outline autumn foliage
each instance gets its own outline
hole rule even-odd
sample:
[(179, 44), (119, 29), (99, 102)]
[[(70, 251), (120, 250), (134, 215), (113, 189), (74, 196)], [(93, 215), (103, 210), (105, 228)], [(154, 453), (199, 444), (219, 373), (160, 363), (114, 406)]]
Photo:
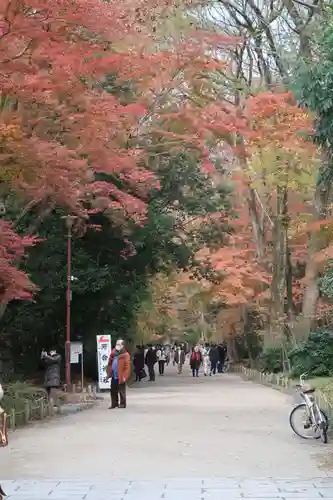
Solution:
[(33, 246), (37, 241), (33, 238), (20, 238), (12, 229), (9, 223), (0, 220), (0, 268), (1, 272), (0, 293), (0, 302), (7, 301), (13, 299), (25, 299), (30, 297), (31, 292), (35, 291), (35, 288), (23, 271), (20, 270), (15, 267), (16, 260), (22, 258), (27, 248)]
[[(0, 83), (1, 95), (0, 136), (1, 180), (7, 190), (15, 193), (23, 203), (31, 202), (65, 206), (68, 211), (84, 217), (91, 210), (106, 210), (141, 223), (145, 219), (147, 195), (152, 187), (158, 187), (158, 181), (147, 167), (145, 153), (137, 141), (141, 133), (148, 138), (156, 117), (159, 121), (158, 137), (170, 134), (177, 138), (177, 147), (184, 145), (198, 149), (204, 144), (196, 132), (198, 128), (192, 119), (190, 107), (184, 100), (184, 111), (192, 123), (184, 132), (173, 133), (168, 123), (178, 117), (177, 113), (161, 124), (161, 110), (158, 105), (158, 97), (161, 92), (167, 93), (187, 82), (187, 89), (195, 75), (215, 62), (207, 55), (212, 44), (221, 44), (223, 37), (197, 32), (188, 35), (185, 41), (180, 38), (162, 46), (156, 38), (153, 19), (165, 16), (180, 6), (175, 3), (154, 1), (122, 2), (95, 0), (60, 0), (53, 2), (42, 0), (0, 0)], [(115, 76), (117, 85), (130, 81), (135, 88), (135, 98), (124, 104), (117, 95), (105, 91), (105, 79), (110, 74)], [(10, 266), (14, 263), (6, 258), (9, 248), (3, 247), (3, 258)], [(3, 286), (8, 286), (8, 278), (3, 278)], [(8, 239), (2, 239), (2, 244), (7, 244)]]
[[(215, 113), (210, 129), (230, 145), (233, 154), (232, 179), (234, 187), (233, 207), (237, 217), (229, 218), (230, 235), (225, 246), (213, 252), (206, 248), (199, 252), (198, 258), (204, 266), (208, 262), (219, 277), (211, 289), (213, 300), (220, 300), (226, 306), (219, 315), (220, 331), (228, 329), (236, 333), (235, 329), (242, 321), (244, 308), (256, 308), (266, 320), (275, 306), (272, 294), (272, 282), (275, 278), (274, 253), (277, 244), (276, 227), (283, 218), (282, 233), (278, 236), (284, 238), (285, 246), (279, 258), (286, 261), (286, 252), (290, 253), (290, 264), (296, 267), (303, 267), (307, 256), (308, 238), (301, 234), (300, 228), (310, 229), (312, 220), (310, 203), (315, 183), (314, 176), (318, 153), (311, 139), (313, 131), (313, 117), (296, 103), (291, 94), (277, 89), (273, 92), (263, 92), (247, 99), (241, 108), (233, 107), (228, 103)], [(282, 300), (289, 301), (287, 287), (292, 286), (292, 301), (294, 310), (299, 310), (306, 284), (300, 270), (298, 275), (292, 275), (290, 283), (285, 279)], [(260, 230), (262, 241), (257, 240)], [(231, 118), (227, 122), (226, 114)]]
[[(216, 90), (209, 82), (209, 74), (228, 72), (228, 48), (237, 43), (236, 39), (192, 29), (176, 37), (159, 38), (155, 20), (165, 19), (184, 6), (174, 1), (107, 2), (100, 0), (60, 0), (53, 2), (42, 0), (0, 0), (0, 179), (5, 192), (13, 192), (23, 206), (60, 206), (84, 219), (96, 211), (103, 211), (115, 221), (145, 223), (146, 203), (150, 190), (159, 186), (158, 176), (148, 167), (147, 156), (152, 143), (172, 151), (191, 149), (201, 156), (202, 170), (213, 177), (216, 173), (211, 158), (211, 152), (219, 154), (226, 145), (230, 150), (234, 189), (234, 215), (226, 220), (232, 229), (225, 245), (218, 250), (202, 249), (197, 256), (202, 265), (208, 262), (218, 278), (210, 289), (215, 297), (232, 308), (257, 303), (270, 288), (272, 279), (271, 250), (259, 253), (248, 203), (248, 192), (255, 192), (254, 209), (262, 220), (267, 248), (274, 243), (274, 223), (280, 216), (277, 203), (282, 189), (304, 206), (311, 196), (311, 182), (316, 151), (308, 137), (312, 132), (314, 118), (297, 105), (290, 93), (276, 89), (250, 97), (237, 105), (230, 101), (230, 91)], [(9, 224), (1, 222), (0, 267), (1, 301), (27, 297), (35, 288), (16, 266), (24, 255), (24, 249), (35, 243), (34, 237), (20, 238)], [(306, 242), (296, 236), (299, 226), (308, 222), (307, 214), (293, 209), (290, 202), (288, 235), (293, 263), (306, 247)], [(116, 87), (131, 84), (131, 97), (123, 100), (121, 93), (107, 91), (107, 79), (112, 74)], [(302, 287), (300, 280), (294, 280), (295, 296), (301, 293)], [(214, 50), (219, 52), (219, 57), (214, 57)]]

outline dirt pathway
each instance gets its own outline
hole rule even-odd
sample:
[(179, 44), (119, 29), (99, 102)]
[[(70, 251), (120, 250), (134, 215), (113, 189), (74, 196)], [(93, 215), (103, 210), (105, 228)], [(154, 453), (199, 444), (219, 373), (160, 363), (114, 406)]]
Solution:
[(132, 479), (199, 477), (298, 477), (303, 478), (324, 476), (328, 473), (321, 466), (326, 448), (318, 442), (303, 441), (294, 436), (287, 423), (292, 401), (288, 396), (274, 390), (241, 380), (238, 376), (231, 374), (194, 379), (187, 373), (177, 377), (173, 367), (169, 367), (164, 377), (158, 377), (155, 384), (144, 383), (128, 390), (128, 409), (108, 411), (108, 398), (97, 408), (29, 428), (17, 431), (10, 436), (10, 447), (0, 450), (0, 477), (5, 479), (40, 478), (93, 478), (100, 479), (114, 476)]

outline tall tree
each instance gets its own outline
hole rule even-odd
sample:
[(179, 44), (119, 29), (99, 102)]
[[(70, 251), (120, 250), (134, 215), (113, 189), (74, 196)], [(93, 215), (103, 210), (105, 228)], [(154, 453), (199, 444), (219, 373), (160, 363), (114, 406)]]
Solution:
[(314, 140), (320, 148), (322, 157), (321, 165), (317, 172), (316, 185), (313, 204), (313, 217), (318, 222), (316, 229), (312, 233), (308, 250), (308, 257), (306, 269), (306, 289), (304, 297), (302, 318), (298, 326), (298, 333), (301, 338), (307, 338), (314, 321), (317, 301), (319, 296), (319, 281), (320, 265), (315, 257), (316, 253), (326, 247), (327, 240), (320, 228), (330, 214), (330, 203), (332, 194), (333, 178), (333, 150), (331, 142), (333, 121), (333, 86), (331, 80), (333, 64), (333, 48), (332, 39), (333, 27), (332, 14), (327, 14), (326, 25), (322, 34), (318, 39), (317, 54), (315, 60), (304, 61), (301, 65), (294, 81), (294, 89), (302, 104), (306, 106), (316, 114), (316, 128)]
[[(236, 105), (243, 102), (248, 94), (256, 93), (261, 89), (272, 89), (279, 85), (287, 84), (301, 60), (309, 60), (315, 54), (316, 48), (315, 39), (325, 15), (325, 7), (330, 2), (320, 1), (279, 0), (272, 2), (263, 2), (259, 0), (222, 0), (218, 1), (205, 2), (201, 12), (204, 22), (209, 26), (240, 37), (240, 43), (236, 46), (233, 54), (234, 64), (234, 76), (237, 81), (231, 94)], [(293, 253), (288, 241), (286, 228), (282, 222), (289, 218), (288, 207), (290, 200), (290, 189), (279, 185), (273, 217), (268, 215), (262, 207), (271, 204), (271, 200), (260, 199), (258, 191), (251, 183), (248, 190), (247, 198), (259, 258), (263, 260), (268, 243), (274, 248), (273, 261), (273, 283), (274, 303), (277, 309), (275, 315), (280, 316), (285, 307), (284, 300), (283, 283), (291, 280), (291, 269), (285, 258)], [(315, 274), (313, 270), (313, 259), (309, 256), (307, 267), (311, 284), (305, 296), (304, 315), (308, 316), (306, 310), (316, 294), (312, 290), (317, 290)], [(316, 214), (325, 212), (325, 203), (322, 195), (324, 184), (320, 181), (317, 185), (314, 195), (314, 206), (323, 208), (315, 209)], [(325, 158), (321, 170), (326, 172), (323, 178), (328, 179)], [(247, 165), (244, 157), (241, 161), (246, 171)], [(312, 240), (310, 247), (314, 244)]]

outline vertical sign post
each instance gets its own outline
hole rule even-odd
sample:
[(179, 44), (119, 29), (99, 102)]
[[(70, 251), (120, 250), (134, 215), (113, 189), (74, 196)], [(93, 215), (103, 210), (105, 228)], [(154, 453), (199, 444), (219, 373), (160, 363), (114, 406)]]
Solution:
[(81, 389), (83, 393), (84, 385), (84, 364), (83, 351), (82, 349), (81, 356)]
[(109, 357), (111, 353), (111, 335), (97, 335), (97, 351), (98, 373), (98, 385), (100, 390), (106, 389), (110, 389), (110, 382), (107, 376), (106, 371)]

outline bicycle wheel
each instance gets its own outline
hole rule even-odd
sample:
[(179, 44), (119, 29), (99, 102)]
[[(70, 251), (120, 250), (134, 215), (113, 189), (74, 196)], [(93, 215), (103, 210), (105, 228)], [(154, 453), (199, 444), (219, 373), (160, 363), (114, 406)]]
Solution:
[(327, 429), (328, 431), (328, 421), (326, 416), (326, 420), (323, 415), (325, 415), (323, 411), (316, 405), (315, 405), (314, 409), (314, 413), (319, 430), (320, 436), (324, 444), (327, 444), (328, 440)]
[[(289, 420), (290, 426), (296, 435), (304, 439), (320, 439), (322, 430), (318, 426), (314, 425), (309, 414), (308, 408), (305, 403), (301, 403), (294, 407), (290, 414)], [(324, 424), (323, 428), (325, 428), (327, 434), (328, 423), (328, 419), (324, 411), (320, 410)]]
[(321, 438), (323, 443), (326, 444), (328, 443), (327, 426), (324, 421), (319, 424), (320, 434)]

